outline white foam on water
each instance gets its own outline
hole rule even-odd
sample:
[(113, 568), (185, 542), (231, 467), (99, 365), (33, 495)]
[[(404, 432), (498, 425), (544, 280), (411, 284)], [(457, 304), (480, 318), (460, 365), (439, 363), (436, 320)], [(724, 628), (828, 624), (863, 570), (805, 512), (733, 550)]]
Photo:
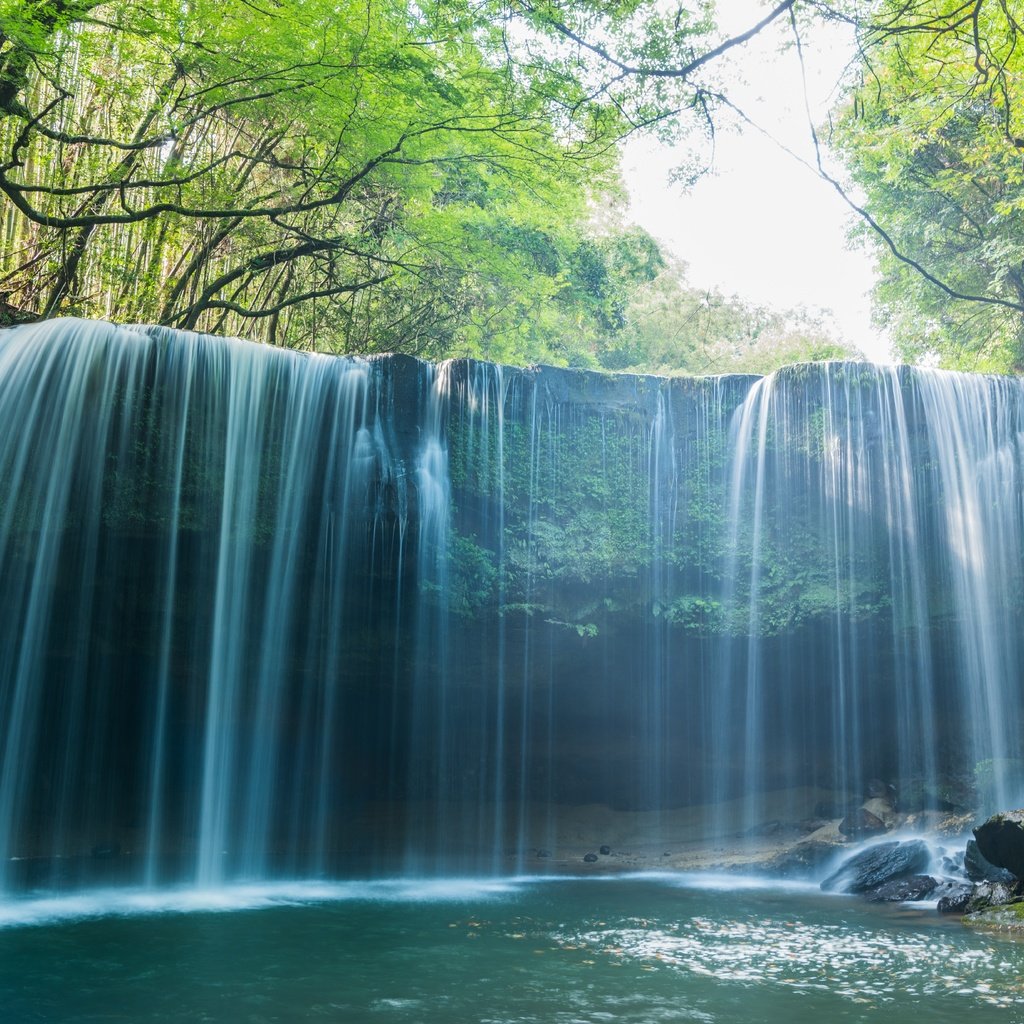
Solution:
[(590, 882), (604, 885), (627, 881), (650, 881), (674, 888), (717, 891), (752, 890), (796, 892), (818, 892), (816, 884), (758, 877), (708, 873), (638, 872), (623, 874), (581, 876), (559, 875), (524, 875), (501, 878), (401, 878), (350, 881), (296, 880), (228, 884), (216, 887), (139, 888), (110, 888), (71, 893), (36, 892), (0, 901), (0, 929), (68, 923), (96, 918), (245, 911), (287, 906), (354, 901), (407, 903), (476, 902), (505, 898), (532, 886), (572, 882)]
[(373, 881), (284, 881), (268, 883), (239, 883), (212, 888), (124, 889), (102, 889), (70, 894), (37, 893), (14, 899), (0, 900), (0, 928), (57, 924), (104, 917), (230, 912), (285, 906), (351, 901), (406, 902), (476, 902), (503, 897), (516, 892), (520, 886), (516, 879), (445, 878), (433, 879), (402, 878)]
[(673, 888), (714, 891), (755, 890), (769, 892), (807, 893), (820, 894), (820, 888), (817, 881), (783, 879), (764, 875), (747, 875), (722, 872), (698, 871), (689, 872), (652, 870), (631, 872), (585, 875), (528, 875), (516, 876), (510, 880), (520, 885), (570, 881), (575, 883), (588, 882), (603, 884), (612, 884), (625, 881), (647, 881), (661, 883)]
[(759, 875), (749, 875), (713, 872), (688, 872), (670, 877), (673, 887), (698, 890), (723, 891), (751, 890), (770, 892), (774, 891), (792, 893), (820, 893), (819, 883), (812, 881), (782, 879)]

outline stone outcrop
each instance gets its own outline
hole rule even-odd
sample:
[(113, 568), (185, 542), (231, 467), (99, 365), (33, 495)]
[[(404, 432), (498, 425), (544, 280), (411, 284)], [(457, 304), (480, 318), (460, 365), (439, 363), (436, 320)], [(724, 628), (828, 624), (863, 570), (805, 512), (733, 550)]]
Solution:
[(927, 844), (920, 839), (905, 842), (895, 841), (877, 844), (853, 856), (821, 883), (822, 890), (852, 893), (866, 893), (894, 880), (924, 873), (931, 860), (931, 853)]
[(883, 834), (888, 830), (885, 823), (880, 817), (865, 808), (861, 807), (847, 815), (840, 823), (838, 828), (841, 833), (851, 839), (864, 839)]
[(893, 829), (899, 821), (895, 808), (895, 793), (894, 786), (875, 779), (869, 782), (864, 802), (858, 807), (847, 811), (838, 826), (839, 832), (850, 839), (857, 840), (873, 838)]
[(939, 899), (937, 905), (938, 912), (942, 914), (963, 914), (967, 909), (975, 887), (968, 885), (957, 885)]
[(865, 898), (870, 902), (901, 902), (918, 901), (928, 898), (935, 890), (939, 884), (935, 878), (927, 875), (912, 875), (893, 879), (878, 887), (864, 893)]
[(872, 814), (882, 822), (887, 830), (895, 827), (898, 821), (897, 813), (890, 799), (881, 797), (869, 797), (862, 805), (863, 811)]
[(993, 931), (1017, 935), (1024, 935), (1024, 901), (1018, 901), (1011, 904), (994, 906), (978, 911), (966, 914), (963, 918), (963, 923), (969, 927), (989, 931)]
[(986, 882), (976, 885), (966, 906), (967, 912), (972, 913), (988, 909), (988, 908), (1008, 905), (1016, 899), (1016, 892), (1014, 886), (999, 882)]
[(994, 865), (981, 853), (977, 840), (972, 839), (968, 841), (964, 857), (964, 871), (969, 879), (975, 882), (1000, 882), (1009, 884), (1015, 880), (1015, 876), (1005, 868)]
[(978, 851), (990, 864), (1007, 870), (1017, 879), (1024, 879), (1024, 808), (996, 814), (974, 830)]

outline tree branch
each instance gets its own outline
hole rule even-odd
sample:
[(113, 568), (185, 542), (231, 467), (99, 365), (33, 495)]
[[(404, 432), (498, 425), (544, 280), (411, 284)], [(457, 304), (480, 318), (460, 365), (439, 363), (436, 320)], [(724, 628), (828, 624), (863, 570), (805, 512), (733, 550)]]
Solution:
[(559, 33), (618, 69), (622, 74), (653, 78), (667, 78), (684, 79), (730, 50), (747, 42), (769, 25), (794, 7), (796, 0), (783, 0), (751, 28), (725, 41), (698, 57), (682, 65), (670, 68), (629, 64), (614, 57), (606, 47), (590, 42), (563, 22), (541, 15), (542, 19)]
[[(1024, 314), (1024, 304), (1007, 300), (996, 296), (979, 295), (959, 291), (937, 277), (918, 261), (901, 250), (894, 239), (870, 213), (853, 199), (839, 181), (825, 170), (819, 138), (811, 115), (801, 37), (794, 17), (791, 12), (790, 19), (802, 76), (804, 105), (815, 154), (815, 167), (811, 168), (818, 176), (831, 185), (846, 205), (868, 224), (897, 260), (912, 268), (926, 280), (949, 297), (958, 300), (1000, 306)], [(749, 124), (761, 131), (743, 112), (730, 103), (731, 107)], [(786, 149), (793, 156), (806, 166), (810, 166), (807, 162)]]
[(224, 309), (248, 318), (255, 319), (273, 316), (285, 309), (299, 303), (314, 299), (334, 296), (349, 293), (356, 293), (370, 287), (383, 283), (391, 275), (385, 275), (354, 284), (339, 285), (310, 291), (291, 296), (275, 305), (254, 310), (243, 307), (237, 303), (225, 300), (211, 300), (206, 303), (204, 309)]

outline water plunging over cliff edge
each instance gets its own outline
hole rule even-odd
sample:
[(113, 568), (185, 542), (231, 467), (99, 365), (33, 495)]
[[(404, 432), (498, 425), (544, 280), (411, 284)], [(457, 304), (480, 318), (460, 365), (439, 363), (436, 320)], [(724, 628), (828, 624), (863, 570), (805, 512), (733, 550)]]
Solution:
[(586, 806), (637, 812), (656, 839), (661, 818), (682, 807), (702, 808), (707, 831), (757, 826), (767, 817), (810, 818), (817, 803), (858, 797), (871, 777), (894, 783), (907, 807), (964, 796), (1004, 804), (1022, 800), (1021, 620), (1024, 524), (1024, 387), (1021, 380), (842, 363), (794, 367), (772, 376), (665, 380), (457, 360), (434, 367), (407, 357), (331, 358), (167, 330), (62, 320), (0, 332), (0, 890), (56, 878), (78, 857), (117, 855), (134, 882), (216, 885), (236, 878), (520, 871)]

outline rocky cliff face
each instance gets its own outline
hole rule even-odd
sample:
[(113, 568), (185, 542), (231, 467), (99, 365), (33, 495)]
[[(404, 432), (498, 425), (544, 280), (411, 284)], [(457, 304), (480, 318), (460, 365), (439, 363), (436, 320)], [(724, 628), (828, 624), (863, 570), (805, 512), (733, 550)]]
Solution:
[(852, 364), (792, 368), (772, 378), (655, 379), (458, 361), (433, 367), (405, 357), (330, 360), (216, 338), (66, 321), (0, 333), (0, 642), (10, 655), (0, 669), (4, 770), (0, 787), (1, 857), (131, 848), (140, 877), (217, 881), (237, 875), (379, 869), (421, 871), (514, 868), (578, 824), (578, 808), (602, 806), (641, 816), (650, 843), (686, 817), (688, 835), (748, 831), (859, 805), (867, 779), (896, 784), (905, 808), (964, 799), (968, 784), (1004, 804), (1020, 781), (1019, 673), (1024, 395), (1018, 380), (878, 369)]

